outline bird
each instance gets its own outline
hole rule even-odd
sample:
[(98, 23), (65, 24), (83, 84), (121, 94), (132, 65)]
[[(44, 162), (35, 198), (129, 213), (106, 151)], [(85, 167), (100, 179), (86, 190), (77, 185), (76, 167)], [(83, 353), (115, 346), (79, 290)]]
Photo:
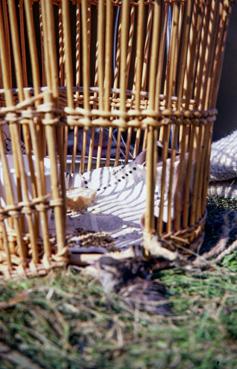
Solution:
[(161, 282), (151, 279), (154, 266), (155, 265), (153, 261), (139, 258), (134, 258), (118, 260), (110, 256), (103, 256), (89, 267), (89, 274), (94, 276), (98, 280), (99, 280), (106, 294), (117, 293), (124, 303), (133, 309), (166, 316), (171, 315), (171, 307), (168, 301), (168, 294), (166, 288)]
[[(133, 161), (136, 164), (143, 165), (146, 163), (147, 149), (143, 150), (135, 157)], [(157, 155), (158, 159), (158, 163), (160, 163), (162, 160), (163, 155), (164, 151), (164, 147), (162, 143), (158, 140), (156, 143)], [(168, 147), (167, 151), (167, 155), (166, 159), (171, 157), (172, 153), (172, 149)], [(175, 155), (178, 155), (179, 153), (179, 152), (175, 150)]]

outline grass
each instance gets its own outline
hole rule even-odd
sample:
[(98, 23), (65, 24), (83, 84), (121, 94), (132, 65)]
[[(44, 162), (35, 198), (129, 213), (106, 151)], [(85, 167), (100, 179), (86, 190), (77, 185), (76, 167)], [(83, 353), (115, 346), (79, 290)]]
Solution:
[[(167, 286), (174, 316), (167, 318), (129, 310), (116, 295), (106, 296), (99, 285), (90, 278), (72, 270), (53, 272), (46, 277), (19, 281), (0, 282), (0, 369), (76, 369), (80, 368), (127, 369), (161, 368), (188, 369), (237, 369), (237, 262), (236, 253), (225, 258), (222, 265), (206, 271), (194, 271), (190, 272), (177, 268), (159, 272), (153, 277), (160, 279)], [(207, 226), (211, 238), (216, 235), (211, 227), (211, 219), (218, 218), (227, 209), (236, 208), (234, 203), (218, 202), (214, 199), (209, 202), (209, 215)]]

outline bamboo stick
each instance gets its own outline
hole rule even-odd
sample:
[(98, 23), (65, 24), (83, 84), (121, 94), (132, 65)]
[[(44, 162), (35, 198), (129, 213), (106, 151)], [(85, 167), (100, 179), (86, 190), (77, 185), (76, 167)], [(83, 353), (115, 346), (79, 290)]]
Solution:
[[(38, 139), (38, 133), (37, 129), (35, 125), (35, 118), (31, 117), (28, 122), (32, 141), (32, 146), (35, 157), (35, 169), (37, 180), (36, 182), (37, 186), (37, 191), (38, 197), (43, 199), (46, 194), (46, 190), (45, 186), (44, 175), (42, 175), (41, 164), (41, 158), (40, 143)], [(47, 211), (47, 207), (41, 202), (39, 209), (40, 225), (42, 232), (44, 250), (44, 254), (43, 258), (46, 265), (50, 265), (50, 260), (52, 252), (50, 243), (49, 238), (48, 224)], [(29, 99), (29, 92), (25, 89), (25, 97)], [(28, 110), (30, 112), (33, 110), (29, 107)]]
[[(137, 39), (136, 58), (135, 67), (136, 65), (135, 74), (135, 109), (139, 114), (140, 110), (140, 104), (141, 98), (140, 96), (142, 84), (142, 73), (143, 57), (144, 29), (144, 0), (140, 0), (139, 2), (138, 15), (137, 27)], [(141, 135), (141, 130), (142, 129), (138, 128), (136, 134), (133, 156), (134, 156), (135, 158), (138, 153), (140, 143)], [(139, 125), (138, 119), (136, 119), (136, 124)], [(138, 30), (142, 30), (140, 33)]]
[(36, 95), (40, 93), (40, 84), (39, 69), (39, 65), (37, 52), (36, 45), (36, 38), (34, 25), (33, 20), (33, 14), (32, 9), (31, 0), (24, 0), (25, 8), (26, 19), (28, 42), (29, 40), (29, 48), (31, 60), (32, 75), (33, 79), (34, 94)]
[[(51, 190), (54, 207), (55, 217), (55, 222), (57, 243), (58, 253), (60, 254), (64, 253), (65, 247), (65, 232), (64, 223), (65, 213), (63, 204), (65, 193), (61, 193), (59, 185), (59, 179), (57, 155), (56, 144), (56, 129), (51, 123), (56, 119), (50, 111), (45, 114), (44, 123), (45, 125), (46, 137), (50, 162), (51, 176)], [(45, 104), (50, 106), (51, 108), (52, 104), (52, 97), (50, 93), (46, 91), (45, 94)]]
[[(105, 94), (104, 98), (105, 102), (105, 112), (109, 112), (111, 108), (110, 103), (111, 88), (112, 78), (112, 67), (111, 69), (112, 61), (112, 40), (113, 42), (112, 35), (113, 24), (112, 21), (112, 10), (113, 12), (112, 4), (110, 0), (106, 0), (106, 16), (105, 49), (105, 79), (104, 84)], [(112, 140), (112, 127), (109, 127), (108, 138), (106, 157), (106, 166), (110, 165), (111, 148)]]
[[(79, 2), (76, 2), (76, 49), (75, 53), (76, 63), (76, 73), (75, 77), (76, 79), (76, 87), (80, 87), (81, 75), (81, 49), (80, 51), (81, 45), (81, 19), (80, 21), (81, 15), (81, 8)], [(70, 169), (70, 173), (75, 173), (75, 161), (77, 152), (78, 140), (78, 128), (76, 125), (73, 129), (73, 144), (72, 161)], [(75, 105), (78, 106), (78, 100)], [(77, 98), (79, 93), (77, 93), (76, 96)], [(89, 166), (89, 162), (88, 160), (88, 164)]]

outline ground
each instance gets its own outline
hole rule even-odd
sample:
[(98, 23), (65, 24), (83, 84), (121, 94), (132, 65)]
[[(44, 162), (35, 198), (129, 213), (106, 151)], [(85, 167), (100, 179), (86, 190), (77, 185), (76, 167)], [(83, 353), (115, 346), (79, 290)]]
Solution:
[[(237, 369), (237, 253), (234, 252), (223, 260), (222, 265), (214, 265), (204, 271), (197, 270), (187, 271), (177, 268), (159, 272), (153, 277), (159, 279), (167, 286), (174, 315), (165, 318), (128, 309), (116, 295), (106, 296), (99, 285), (92, 279), (70, 269), (53, 272), (46, 277), (18, 281), (0, 282), (0, 369), (71, 369), (86, 368), (140, 369), (149, 368), (166, 369), (170, 368), (179, 369)], [(237, 209), (236, 202), (211, 199), (209, 203), (206, 244), (208, 249), (220, 232), (215, 225), (227, 208)]]

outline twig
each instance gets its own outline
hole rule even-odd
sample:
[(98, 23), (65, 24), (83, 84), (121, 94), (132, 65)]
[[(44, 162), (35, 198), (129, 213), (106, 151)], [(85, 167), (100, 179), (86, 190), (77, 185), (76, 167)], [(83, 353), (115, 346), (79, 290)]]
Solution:
[(24, 355), (18, 351), (11, 348), (4, 343), (0, 341), (0, 359), (5, 359), (5, 360), (14, 364), (15, 364), (17, 368), (18, 366), (22, 369), (42, 369), (44, 368), (35, 363), (29, 358)]

